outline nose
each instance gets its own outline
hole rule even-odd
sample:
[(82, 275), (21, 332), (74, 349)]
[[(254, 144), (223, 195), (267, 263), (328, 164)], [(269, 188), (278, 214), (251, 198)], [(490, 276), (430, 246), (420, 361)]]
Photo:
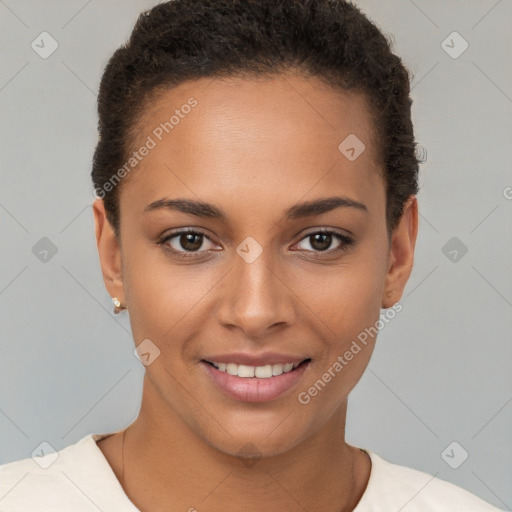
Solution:
[(264, 250), (253, 262), (246, 261), (236, 253), (231, 271), (226, 275), (225, 281), (221, 287), (221, 295), (219, 299), (217, 312), (219, 322), (225, 327), (232, 329), (239, 328), (247, 339), (260, 340), (266, 337), (276, 329), (292, 325), (295, 315), (293, 284), (288, 282), (290, 278), (278, 261), (271, 255), (269, 250)]

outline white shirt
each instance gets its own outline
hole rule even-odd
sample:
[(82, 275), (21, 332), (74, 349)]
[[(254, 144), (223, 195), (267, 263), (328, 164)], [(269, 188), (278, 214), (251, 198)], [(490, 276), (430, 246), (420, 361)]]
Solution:
[[(56, 452), (49, 452), (39, 457), (24, 459), (0, 465), (0, 512), (140, 512), (128, 498), (96, 441), (113, 433), (89, 434), (76, 443)], [(366, 490), (353, 512), (501, 512), (497, 508), (459, 487), (423, 472), (388, 462), (369, 450), (364, 450), (371, 456), (372, 466)]]

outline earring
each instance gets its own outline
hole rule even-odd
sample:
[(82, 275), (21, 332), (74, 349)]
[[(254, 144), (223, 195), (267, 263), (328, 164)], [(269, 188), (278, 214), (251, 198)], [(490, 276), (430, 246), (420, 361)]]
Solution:
[(114, 311), (113, 309), (114, 314), (118, 314), (122, 309), (126, 309), (125, 307), (121, 305), (121, 303), (118, 299), (117, 297), (113, 297), (112, 300), (112, 302), (114, 306)]

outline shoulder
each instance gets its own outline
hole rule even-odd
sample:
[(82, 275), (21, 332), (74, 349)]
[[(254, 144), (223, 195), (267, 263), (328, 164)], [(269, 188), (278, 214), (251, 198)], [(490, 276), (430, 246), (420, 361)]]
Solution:
[(409, 512), (502, 512), (502, 511), (462, 488), (424, 472), (389, 462), (369, 450), (365, 450), (370, 456), (372, 463), (370, 478), (364, 493), (354, 512), (387, 512), (391, 510), (401, 510)]
[(97, 446), (95, 440), (109, 434), (89, 434), (73, 444), (59, 451), (43, 450), (39, 455), (0, 465), (0, 512), (40, 511), (65, 512), (97, 512), (101, 502), (105, 506), (106, 495), (115, 498), (122, 489), (114, 478), (110, 467)]

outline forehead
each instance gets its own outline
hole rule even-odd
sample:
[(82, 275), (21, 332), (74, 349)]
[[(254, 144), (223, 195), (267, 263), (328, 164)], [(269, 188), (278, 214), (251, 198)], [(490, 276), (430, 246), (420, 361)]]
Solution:
[(367, 98), (363, 95), (334, 89), (315, 78), (293, 75), (280, 75), (270, 78), (229, 77), (225, 78), (203, 78), (187, 82), (168, 90), (160, 90), (152, 97), (134, 129), (137, 136), (133, 150), (148, 144), (152, 147), (128, 177), (139, 197), (143, 196), (146, 204), (178, 189), (203, 195), (215, 188), (230, 195), (250, 186), (253, 194), (263, 193), (268, 199), (270, 193), (295, 186), (295, 194), (312, 188), (319, 180), (324, 188), (343, 185), (344, 192), (352, 192), (356, 195), (367, 195), (376, 189), (375, 182), (382, 186), (380, 165)]
[[(234, 129), (230, 136), (236, 135), (241, 120), (247, 130), (251, 120), (265, 127), (268, 134), (272, 132), (270, 124), (274, 124), (276, 128), (291, 129), (302, 128), (310, 133), (316, 131), (320, 135), (326, 131), (336, 132), (336, 137), (342, 137), (350, 128), (362, 138), (375, 164), (379, 164), (374, 130), (373, 117), (370, 111), (368, 98), (364, 93), (333, 88), (317, 78), (289, 72), (273, 76), (238, 76), (203, 78), (187, 81), (173, 88), (160, 87), (149, 94), (145, 99), (144, 110), (132, 128), (136, 141), (135, 146), (162, 123), (171, 121), (173, 134), (185, 131), (184, 127), (174, 130), (187, 117), (191, 117), (194, 130), (198, 128), (194, 118), (200, 117), (203, 131), (210, 129), (209, 121), (226, 123), (221, 128), (228, 129), (231, 125)], [(193, 99), (198, 104), (192, 110), (188, 106)], [(240, 137), (247, 139), (246, 134), (239, 133)], [(164, 129), (163, 137), (168, 134)]]

